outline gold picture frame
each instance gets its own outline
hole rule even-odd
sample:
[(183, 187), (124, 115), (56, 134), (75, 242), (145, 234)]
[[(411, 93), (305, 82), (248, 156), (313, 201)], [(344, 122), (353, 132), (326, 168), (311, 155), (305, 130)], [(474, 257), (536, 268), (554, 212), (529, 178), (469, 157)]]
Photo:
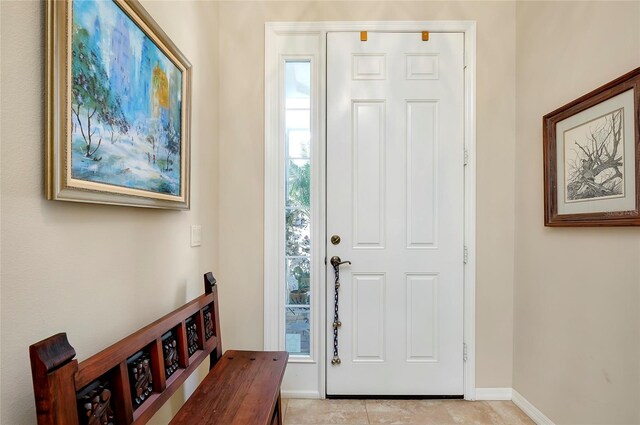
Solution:
[(45, 188), (47, 199), (65, 201), (186, 210), (190, 208), (190, 158), (191, 64), (137, 0), (47, 0), (46, 117)]

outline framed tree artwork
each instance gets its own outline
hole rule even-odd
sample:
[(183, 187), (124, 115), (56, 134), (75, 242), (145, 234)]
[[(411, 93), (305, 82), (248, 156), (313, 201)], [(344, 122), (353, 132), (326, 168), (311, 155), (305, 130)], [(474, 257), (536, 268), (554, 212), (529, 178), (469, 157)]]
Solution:
[(159, 208), (190, 209), (190, 126), (191, 66), (189, 62), (157, 24), (136, 0), (47, 0), (46, 147), (45, 186), (47, 199)]
[(543, 125), (545, 208), (545, 226), (611, 226), (640, 225), (640, 67), (560, 108), (544, 116)]

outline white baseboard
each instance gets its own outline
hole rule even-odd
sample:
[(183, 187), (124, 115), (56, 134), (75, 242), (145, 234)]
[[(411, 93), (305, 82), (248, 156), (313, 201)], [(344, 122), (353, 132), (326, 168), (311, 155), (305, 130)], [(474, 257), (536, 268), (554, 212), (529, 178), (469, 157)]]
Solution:
[(322, 398), (318, 391), (311, 391), (313, 390), (305, 391), (291, 391), (281, 390), (281, 397), (284, 398), (310, 399), (318, 399)]
[(512, 388), (476, 388), (476, 395), (475, 399), (481, 401), (479, 400), (484, 400), (488, 401), (493, 400), (512, 400)]
[(517, 406), (526, 414), (538, 425), (556, 425), (538, 409), (519, 393), (514, 389), (512, 391), (512, 399), (513, 403)]
[(552, 421), (530, 402), (514, 389), (510, 388), (476, 388), (476, 395), (475, 399), (479, 401), (483, 400), (487, 401), (510, 400), (517, 406), (538, 425), (555, 425)]

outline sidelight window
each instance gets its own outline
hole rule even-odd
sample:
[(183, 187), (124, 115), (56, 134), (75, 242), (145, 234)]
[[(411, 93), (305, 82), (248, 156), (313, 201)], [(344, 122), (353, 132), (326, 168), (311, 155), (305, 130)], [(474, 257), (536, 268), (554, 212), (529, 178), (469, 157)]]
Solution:
[(284, 250), (283, 254), (285, 274), (284, 290), (285, 326), (285, 348), (292, 355), (309, 356), (311, 352), (311, 320), (312, 250), (311, 179), (311, 63), (307, 61), (287, 61), (284, 65), (284, 180), (285, 184), (284, 211)]

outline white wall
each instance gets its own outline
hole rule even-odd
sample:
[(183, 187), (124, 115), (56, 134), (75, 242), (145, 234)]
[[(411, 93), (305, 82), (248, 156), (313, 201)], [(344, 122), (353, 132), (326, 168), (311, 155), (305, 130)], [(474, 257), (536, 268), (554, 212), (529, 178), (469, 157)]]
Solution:
[(544, 228), (543, 220), (542, 116), (639, 66), (640, 62), (640, 2), (517, 2), (517, 102), (516, 201), (515, 321), (513, 387), (557, 424), (640, 424), (640, 228)]
[[(2, 291), (1, 308), (1, 350), (2, 408), (0, 423), (8, 425), (22, 425), (36, 422), (28, 353), (28, 345), (58, 332), (66, 331), (80, 361), (203, 292), (202, 274), (210, 270), (216, 271), (217, 170), (217, 75), (216, 32), (217, 6), (200, 2), (143, 2), (146, 8), (193, 64), (192, 153), (192, 207), (190, 212), (180, 212), (45, 201), (43, 194), (44, 112), (43, 108), (44, 32), (44, 2), (29, 1), (13, 2), (1, 1), (1, 89), (2, 137), (1, 272)], [(189, 230), (192, 223), (201, 223), (203, 245), (199, 248), (189, 248)], [(157, 417), (157, 423), (167, 423), (166, 417), (181, 402), (179, 394)]]

